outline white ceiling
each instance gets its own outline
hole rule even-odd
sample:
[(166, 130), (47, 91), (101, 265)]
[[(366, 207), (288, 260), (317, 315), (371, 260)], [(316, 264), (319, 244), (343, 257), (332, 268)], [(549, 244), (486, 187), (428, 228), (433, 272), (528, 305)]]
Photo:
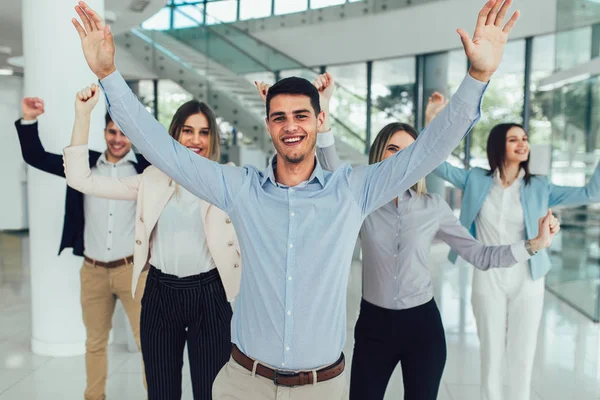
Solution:
[[(15, 69), (7, 64), (7, 58), (22, 55), (22, 39), (21, 18), (22, 0), (0, 0), (0, 7), (2, 10), (0, 13), (0, 69), (9, 67)], [(150, 4), (146, 7), (142, 13), (130, 11), (129, 6), (136, 0), (105, 0), (105, 5), (106, 11), (112, 12), (116, 18), (111, 27), (114, 33), (119, 33), (139, 24), (154, 14), (167, 3), (167, 0), (149, 0)], [(6, 45), (10, 50), (10, 54), (4, 54), (3, 49)], [(76, 5), (76, 0), (72, 0), (73, 4)], [(54, 1), (66, 1), (64, 0), (51, 0)], [(51, 1), (49, 0), (39, 0), (42, 1)]]

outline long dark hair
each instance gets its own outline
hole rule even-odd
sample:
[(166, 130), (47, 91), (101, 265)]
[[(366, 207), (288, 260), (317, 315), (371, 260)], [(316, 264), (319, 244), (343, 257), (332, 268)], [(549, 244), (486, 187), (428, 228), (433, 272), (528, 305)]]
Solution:
[[(387, 146), (391, 138), (396, 132), (403, 131), (407, 133), (416, 140), (418, 136), (417, 131), (410, 125), (403, 123), (395, 122), (388, 124), (382, 128), (374, 140), (369, 152), (369, 164), (374, 164), (382, 161)], [(427, 193), (427, 190), (424, 177), (411, 188), (419, 194), (423, 194)]]
[[(508, 131), (513, 128), (520, 128), (524, 130), (524, 126), (514, 123), (502, 123), (493, 127), (488, 137), (487, 146), (487, 154), (490, 167), (490, 171), (487, 175), (493, 175), (497, 169), (499, 170), (501, 177), (504, 177), (504, 164), (506, 156), (506, 140)], [(527, 160), (520, 163), (520, 167), (525, 171), (525, 175), (524, 179), (526, 184), (530, 184), (531, 176), (529, 169), (529, 155)]]
[(209, 138), (210, 154), (209, 158), (214, 161), (220, 161), (220, 134), (218, 124), (214, 112), (206, 103), (195, 100), (190, 100), (178, 108), (173, 117), (169, 129), (169, 133), (174, 139), (178, 141), (181, 134), (182, 128), (186, 121), (191, 115), (202, 114), (206, 117), (209, 127)]

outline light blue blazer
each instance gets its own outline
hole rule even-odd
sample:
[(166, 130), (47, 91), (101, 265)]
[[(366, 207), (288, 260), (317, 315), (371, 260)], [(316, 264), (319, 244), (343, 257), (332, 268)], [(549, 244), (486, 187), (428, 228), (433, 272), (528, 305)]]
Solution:
[[(554, 185), (546, 176), (532, 176), (529, 184), (522, 183), (520, 192), (524, 218), (526, 238), (533, 238), (537, 236), (538, 230), (538, 220), (547, 213), (548, 208), (560, 205), (569, 206), (578, 206), (600, 201), (600, 163), (587, 185), (582, 187), (570, 187)], [(450, 183), (463, 191), (460, 219), (461, 224), (468, 229), (473, 236), (477, 239), (475, 220), (493, 184), (493, 175), (489, 175), (489, 170), (478, 168), (467, 170), (455, 167), (446, 162), (434, 170), (434, 174)], [(551, 264), (548, 252), (544, 249), (530, 259), (531, 276), (535, 280), (542, 278), (551, 270)], [(455, 264), (458, 255), (452, 250), (449, 255), (449, 260)]]

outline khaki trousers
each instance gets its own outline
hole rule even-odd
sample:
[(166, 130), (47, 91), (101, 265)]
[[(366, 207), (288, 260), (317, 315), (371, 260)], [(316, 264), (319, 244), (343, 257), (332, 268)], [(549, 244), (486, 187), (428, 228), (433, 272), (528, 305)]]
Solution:
[[(86, 367), (87, 383), (84, 400), (102, 400), (106, 398), (105, 391), (107, 376), (107, 349), (110, 332), (112, 328), (112, 320), (117, 298), (120, 299), (130, 323), (137, 345), (140, 350), (140, 341), (139, 337), (140, 325), (141, 299), (146, 282), (147, 272), (143, 272), (138, 283), (135, 300), (131, 295), (131, 286), (133, 264), (127, 264), (120, 267), (110, 269), (97, 266), (84, 262), (80, 272), (81, 280), (81, 301), (84, 324), (86, 328)], [(144, 386), (146, 385), (144, 377)]]
[(258, 375), (254, 375), (231, 358), (229, 362), (221, 369), (213, 385), (213, 400), (328, 400), (347, 400), (348, 396), (346, 370), (340, 375), (330, 380), (312, 385), (307, 385), (290, 388), (276, 385), (270, 380)]

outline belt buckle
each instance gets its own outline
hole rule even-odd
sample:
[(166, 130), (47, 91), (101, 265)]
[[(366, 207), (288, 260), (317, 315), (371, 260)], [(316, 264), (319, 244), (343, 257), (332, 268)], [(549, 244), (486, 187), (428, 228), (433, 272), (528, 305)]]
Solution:
[(287, 385), (279, 382), (278, 380), (278, 376), (285, 376), (287, 377), (297, 375), (297, 373), (296, 372), (288, 371), (274, 370), (273, 382), (276, 386), (289, 387), (294, 387), (294, 385)]

